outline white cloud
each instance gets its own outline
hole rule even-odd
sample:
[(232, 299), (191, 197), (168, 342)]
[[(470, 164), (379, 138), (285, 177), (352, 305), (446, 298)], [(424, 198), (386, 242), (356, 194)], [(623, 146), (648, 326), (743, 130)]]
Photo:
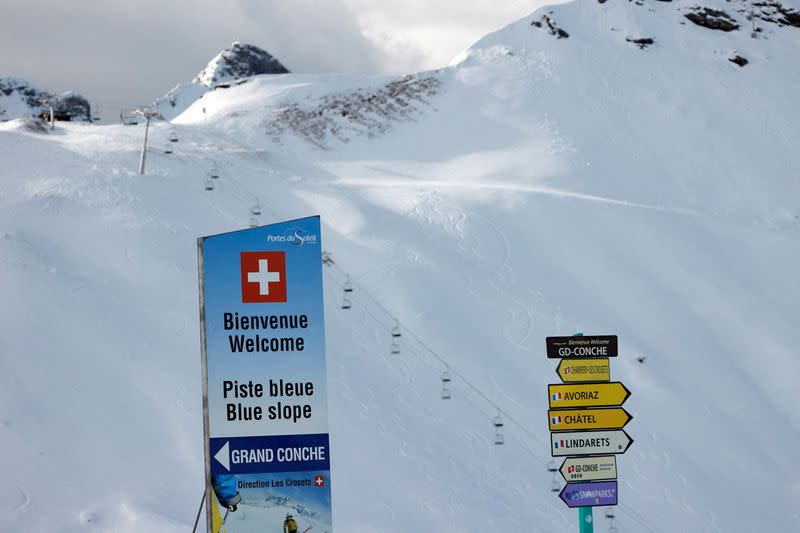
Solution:
[(52, 90), (77, 89), (106, 108), (147, 102), (167, 92), (176, 83), (189, 80), (215, 55), (234, 40), (253, 43), (269, 51), (295, 72), (350, 72), (401, 73), (445, 66), (455, 55), (483, 35), (534, 10), (543, 0), (512, 0), (506, 4), (490, 0), (471, 0), (465, 3), (452, 0), (158, 0), (137, 0), (132, 2), (97, 0), (66, 2), (59, 0), (4, 0), (0, 25), (0, 75), (19, 75)]

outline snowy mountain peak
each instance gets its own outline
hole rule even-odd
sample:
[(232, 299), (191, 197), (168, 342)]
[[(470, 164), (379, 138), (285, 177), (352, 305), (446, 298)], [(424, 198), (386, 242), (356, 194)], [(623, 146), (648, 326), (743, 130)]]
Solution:
[(47, 105), (52, 103), (57, 120), (80, 120), (91, 121), (91, 115), (90, 102), (72, 90), (59, 95), (36, 87), (26, 80), (18, 77), (0, 77), (0, 121), (30, 118), (38, 116), (48, 109)]
[(194, 82), (213, 87), (217, 84), (260, 74), (284, 74), (290, 72), (280, 61), (264, 50), (256, 46), (236, 41), (212, 59), (206, 67), (195, 77)]

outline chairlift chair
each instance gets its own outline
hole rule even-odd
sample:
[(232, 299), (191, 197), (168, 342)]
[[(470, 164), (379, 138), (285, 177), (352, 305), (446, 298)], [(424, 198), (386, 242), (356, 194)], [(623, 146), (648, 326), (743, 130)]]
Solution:
[(393, 355), (397, 355), (400, 354), (400, 348), (399, 344), (393, 342), (391, 345), (391, 352)]
[(353, 292), (353, 288), (349, 275), (348, 275), (346, 280), (343, 285), (343, 291), (346, 293), (351, 293)]
[(220, 174), (216, 164), (215, 162), (212, 166), (211, 170), (209, 172), (209, 177), (212, 179), (218, 179), (220, 178)]
[(352, 305), (349, 299), (345, 297), (344, 299), (343, 297), (343, 302), (341, 308), (344, 309), (349, 309), (353, 306)]
[(556, 461), (551, 460), (548, 464), (547, 467), (548, 471), (553, 473), (558, 471), (558, 468), (555, 462)]
[(395, 325), (392, 330), (392, 337), (397, 338), (401, 337), (401, 332), (399, 327), (399, 323), (396, 319), (395, 321)]
[(170, 138), (170, 142), (174, 143), (178, 142), (178, 137), (176, 133), (176, 132), (173, 131), (171, 134)]
[(210, 179), (206, 181), (205, 185), (205, 189), (206, 191), (210, 191), (214, 190), (214, 183)]
[(613, 519), (615, 517), (615, 513), (613, 508), (609, 507), (605, 509), (605, 517), (609, 519)]
[(552, 492), (556, 493), (561, 491), (562, 488), (560, 483), (556, 480), (553, 480), (551, 488)]
[(171, 146), (167, 145), (164, 149), (164, 154), (172, 154), (173, 152), (173, 150)]
[(441, 399), (446, 400), (451, 399), (451, 393), (449, 389), (444, 384), (441, 393)]
[(253, 215), (251, 215), (249, 225), (250, 228), (254, 228), (258, 226), (259, 224), (259, 222), (257, 216)]
[(251, 208), (251, 214), (255, 216), (259, 216), (263, 213), (261, 213), (260, 203), (257, 201), (255, 205)]
[(501, 433), (499, 429), (497, 429), (495, 435), (494, 444), (497, 445), (504, 445), (504, 437), (502, 433)]
[(493, 423), (496, 428), (500, 428), (504, 426), (504, 422), (501, 415), (499, 411), (498, 410), (498, 414), (493, 419)]
[(443, 371), (441, 379), (444, 384), (450, 383), (452, 380), (451, 374), (450, 374), (449, 370), (444, 370), (446, 371)]

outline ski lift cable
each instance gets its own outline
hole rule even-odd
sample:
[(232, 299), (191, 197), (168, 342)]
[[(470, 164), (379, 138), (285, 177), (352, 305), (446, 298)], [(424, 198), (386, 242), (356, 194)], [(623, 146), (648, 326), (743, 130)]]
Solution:
[[(535, 452), (527, 446), (527, 439), (519, 439), (513, 438), (513, 431), (503, 433), (507, 441), (510, 435), (518, 446), (530, 456), (538, 460), (549, 460), (546, 456)], [(410, 352), (423, 362), (434, 370), (441, 371), (441, 365), (438, 361), (435, 363), (412, 346), (404, 346), (403, 353)], [(493, 419), (492, 414), (472, 400), (469, 395), (459, 394), (457, 397), (464, 400), (471, 405), (474, 410), (484, 417), (491, 421)], [(383, 326), (383, 322), (370, 311), (361, 304), (360, 309), (378, 325)], [(451, 374), (451, 384), (448, 389), (451, 393), (452, 398), (453, 377), (451, 368), (445, 363), (445, 368), (450, 370)], [(358, 302), (358, 296), (351, 296), (351, 302)], [(334, 283), (340, 290), (341, 285)], [(505, 412), (500, 409), (500, 412), (507, 416)], [(537, 438), (536, 440), (541, 441)]]
[[(368, 297), (380, 309), (393, 320), (397, 321), (401, 328), (412, 338), (435, 358), (444, 365), (449, 366), (451, 372), (454, 377), (457, 377), (494, 408), (501, 411), (506, 414), (506, 418), (521, 429), (530, 437), (536, 441), (542, 443), (541, 439), (531, 432), (521, 423), (500, 407), (497, 403), (492, 400), (481, 390), (462, 374), (453, 368), (453, 366), (423, 341), (412, 331), (406, 326), (401, 324), (397, 317), (384, 306), (368, 291), (360, 284), (352, 281), (353, 277), (350, 276), (351, 283), (355, 286), (359, 286), (359, 291)], [(333, 266), (346, 275), (350, 275), (337, 264)]]
[[(498, 410), (505, 414), (506, 419), (517, 426), (529, 437), (539, 443), (544, 444), (541, 438), (533, 433), (490, 398), (481, 390), (463, 375), (454, 369), (452, 365), (418, 337), (414, 332), (410, 330), (407, 326), (401, 325), (401, 328), (407, 332), (412, 338), (438, 361), (442, 364), (448, 367), (453, 377), (457, 377), (463, 382), (487, 403), (492, 406), (494, 410)], [(362, 285), (352, 281), (352, 277), (337, 265), (332, 265), (349, 278), (352, 284), (359, 287), (360, 294), (364, 294), (380, 309), (393, 320), (400, 323), (398, 319), (369, 292)]]
[(644, 517), (632, 508), (626, 504), (620, 503), (617, 507), (623, 510), (632, 518), (641, 524), (647, 527), (655, 533), (665, 533), (661, 529), (651, 523)]

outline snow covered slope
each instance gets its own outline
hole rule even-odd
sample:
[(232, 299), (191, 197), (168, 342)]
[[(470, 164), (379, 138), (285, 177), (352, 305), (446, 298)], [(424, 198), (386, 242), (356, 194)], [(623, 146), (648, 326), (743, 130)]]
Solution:
[[(135, 174), (141, 127), (68, 125), (49, 135), (32, 135), (12, 124), (0, 125), (0, 294), (0, 445), (4, 483), (0, 484), (0, 531), (187, 531), (203, 488), (195, 236), (245, 227), (257, 198), (264, 212), (261, 223), (319, 213), (323, 216), (325, 245), (337, 264), (325, 271), (335, 526), (344, 533), (521, 531), (546, 533), (577, 530), (577, 517), (551, 493), (545, 385), (558, 379), (544, 353), (544, 336), (577, 332), (619, 334), (622, 353), (611, 372), (634, 392), (626, 407), (635, 417), (626, 430), (637, 440), (620, 462), (620, 506), (616, 523), (621, 532), (785, 532), (800, 528), (800, 484), (792, 474), (800, 428), (796, 390), (800, 369), (795, 338), (800, 292), (800, 164), (797, 159), (800, 29), (791, 26), (792, 14), (757, 17), (755, 39), (742, 2), (701, 1), (702, 6), (726, 12), (741, 28), (717, 31), (690, 21), (695, 2), (575, 2), (533, 14), (479, 41), (444, 69), (403, 79), (299, 75), (265, 76), (205, 96), (174, 121), (179, 140), (170, 156), (163, 153), (173, 126), (156, 124), (146, 177)], [(431, 350), (496, 404), (506, 419), (506, 446), (492, 445), (495, 407), (457, 378), (449, 402), (438, 399), (444, 365)], [(349, 311), (339, 308), (347, 273), (356, 284)], [(389, 352), (395, 317), (403, 331), (398, 355)], [(221, 175), (212, 192), (203, 188), (213, 165)], [(743, 68), (729, 59), (738, 55), (749, 60)]]

